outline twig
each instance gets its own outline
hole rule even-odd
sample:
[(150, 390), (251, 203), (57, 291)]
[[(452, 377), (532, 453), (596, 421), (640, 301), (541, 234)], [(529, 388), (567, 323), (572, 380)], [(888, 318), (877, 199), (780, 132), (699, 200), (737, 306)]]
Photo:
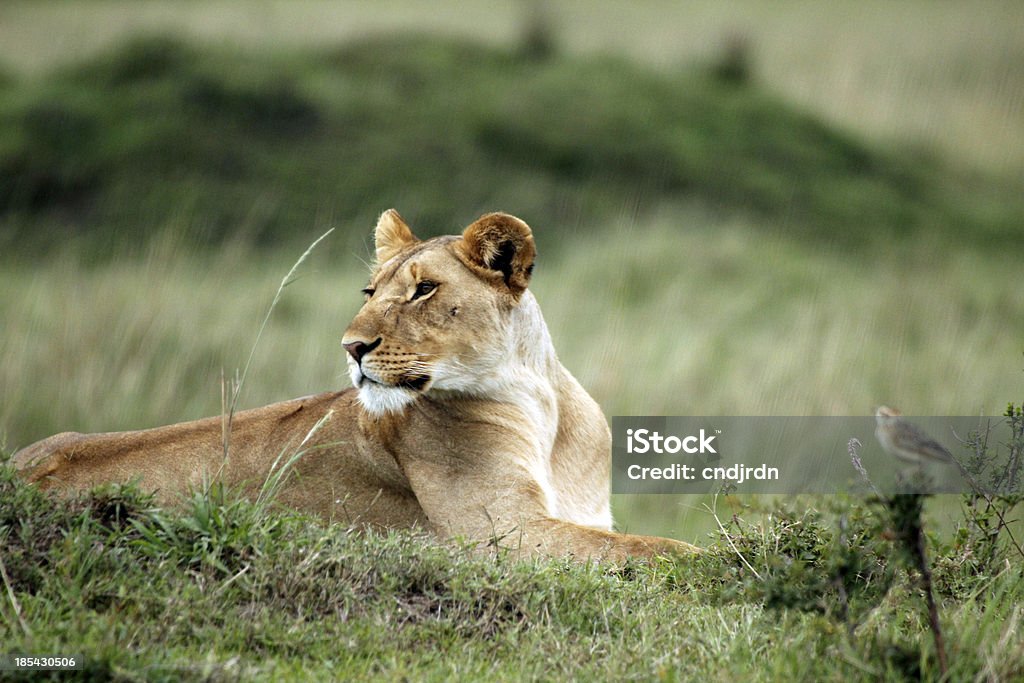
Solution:
[(948, 672), (948, 665), (944, 641), (937, 606), (934, 599), (932, 585), (932, 577), (927, 558), (926, 538), (920, 521), (916, 526), (917, 541), (916, 546), (917, 563), (920, 574), (922, 588), (925, 592), (930, 628), (933, 635), (938, 658), (941, 677), (945, 679)]
[(855, 436), (848, 441), (848, 452), (853, 466), (872, 490), (877, 497), (882, 498), (881, 493), (868, 476), (866, 469), (863, 465), (859, 455), (859, 448), (863, 445)]
[[(990, 510), (994, 512), (999, 520), (999, 526), (996, 531), (1005, 530), (1012, 546), (1016, 549), (1017, 553), (1024, 559), (1024, 550), (1013, 534), (1010, 524), (1006, 519), (1003, 511), (996, 502), (995, 497), (987, 492), (959, 461), (954, 457), (952, 461), (960, 473), (966, 480), (976, 495), (985, 500), (987, 508), (986, 513)], [(979, 452), (987, 452), (988, 435), (992, 429), (991, 424), (985, 432), (985, 440), (979, 447)], [(954, 431), (954, 437), (962, 443), (969, 444), (968, 440), (963, 439)], [(998, 481), (995, 486), (997, 490), (1002, 485), (1002, 481)]]
[(0, 556), (0, 574), (7, 592), (9, 600), (19, 623), (26, 636), (32, 638), (32, 632), (22, 614), (20, 605), (15, 594), (9, 578), (1, 554)]
[(763, 580), (758, 571), (752, 566), (738, 549), (725, 528), (717, 514), (717, 502), (718, 494), (716, 493), (713, 499), (711, 512), (720, 530), (732, 549), (737, 555), (741, 561), (753, 574), (759, 580)]
[(904, 562), (909, 570), (916, 570), (921, 591), (925, 594), (929, 625), (934, 641), (942, 679), (946, 678), (948, 670), (947, 658), (938, 610), (933, 593), (932, 577), (927, 556), (927, 544), (923, 524), (923, 505), (927, 495), (903, 493), (892, 496), (886, 502), (891, 523), (894, 527), (901, 546)]

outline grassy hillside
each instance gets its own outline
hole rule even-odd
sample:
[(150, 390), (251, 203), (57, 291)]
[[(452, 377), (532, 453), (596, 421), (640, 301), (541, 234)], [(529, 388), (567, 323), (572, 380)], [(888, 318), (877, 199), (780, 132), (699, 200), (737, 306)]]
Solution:
[[(218, 490), (192, 498), (180, 512), (158, 512), (133, 490), (108, 489), (60, 506), (17, 481), (0, 462), (0, 555), (4, 568), (0, 637), (6, 651), (78, 656), (83, 663), (72, 679), (169, 681), (379, 679), (451, 680), (649, 679), (680, 680), (938, 680), (937, 658), (913, 576), (904, 570), (884, 509), (855, 506), (844, 510), (842, 533), (833, 513), (777, 511), (762, 527), (733, 521), (702, 558), (616, 567), (549, 561), (516, 563), (514, 550), (491, 557), (408, 533), (365, 536), (237, 502)], [(1022, 592), (1019, 564), (1000, 570), (1002, 554), (982, 562), (983, 541), (967, 535), (959, 545), (933, 545), (934, 577), (954, 679), (1012, 680), (1024, 674), (1024, 652), (1014, 630)]]
[(695, 202), (717, 212), (742, 215), (777, 230), (852, 246), (878, 239), (937, 233), (988, 246), (1016, 231), (1024, 215), (1024, 203), (1012, 189), (960, 175), (931, 160), (874, 145), (831, 128), (756, 87), (697, 67), (661, 75), (616, 58), (533, 57), (515, 50), (411, 35), (358, 41), (333, 50), (256, 53), (222, 48), (200, 48), (167, 38), (139, 40), (39, 80), (8, 80), (0, 92), (0, 241), (15, 254), (85, 236), (101, 254), (116, 246), (143, 244), (153, 233), (168, 229), (193, 241), (215, 242), (237, 235), (257, 242), (278, 241), (336, 224), (347, 234), (346, 246), (360, 244), (374, 214), (386, 206), (404, 207), (410, 219), (441, 227), (459, 226), (484, 211), (500, 206), (528, 218), (543, 217), (555, 233), (573, 224), (601, 222), (634, 202), (648, 210), (670, 200)]

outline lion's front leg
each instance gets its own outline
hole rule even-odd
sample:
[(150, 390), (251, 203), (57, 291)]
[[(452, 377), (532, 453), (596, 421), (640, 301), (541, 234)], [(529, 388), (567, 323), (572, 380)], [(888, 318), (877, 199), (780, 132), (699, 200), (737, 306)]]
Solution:
[(459, 537), (515, 551), (527, 556), (570, 556), (580, 559), (622, 561), (630, 557), (650, 558), (654, 556), (696, 552), (697, 547), (671, 539), (614, 533), (557, 519), (551, 515), (545, 493), (525, 469), (505, 466), (502, 457), (493, 455), (487, 458), (446, 457), (428, 460), (420, 459), (402, 464), (413, 490), (436, 533), (445, 537)]
[(571, 556), (577, 559), (621, 562), (631, 558), (649, 559), (658, 556), (672, 556), (700, 552), (699, 548), (684, 542), (660, 537), (623, 534), (586, 527), (550, 518), (524, 523), (524, 532), (521, 536), (508, 538), (500, 545), (531, 555), (558, 556)]

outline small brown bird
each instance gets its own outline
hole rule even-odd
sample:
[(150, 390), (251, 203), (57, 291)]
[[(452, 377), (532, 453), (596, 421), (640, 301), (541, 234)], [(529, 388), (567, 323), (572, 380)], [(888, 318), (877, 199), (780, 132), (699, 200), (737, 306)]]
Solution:
[(943, 446), (933, 439), (917, 426), (902, 419), (902, 412), (882, 405), (876, 409), (876, 425), (875, 436), (886, 451), (899, 459), (912, 464), (938, 463), (959, 465), (950, 452)]

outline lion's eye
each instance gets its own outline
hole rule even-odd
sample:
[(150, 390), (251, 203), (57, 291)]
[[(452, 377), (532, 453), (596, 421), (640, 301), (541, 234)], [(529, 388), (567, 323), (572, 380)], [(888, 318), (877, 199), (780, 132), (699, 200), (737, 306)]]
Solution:
[(375, 289), (368, 287), (361, 290), (362, 292), (368, 299), (372, 297), (375, 292)]
[(417, 284), (412, 300), (425, 296), (433, 291), (437, 286), (435, 282), (425, 280)]

